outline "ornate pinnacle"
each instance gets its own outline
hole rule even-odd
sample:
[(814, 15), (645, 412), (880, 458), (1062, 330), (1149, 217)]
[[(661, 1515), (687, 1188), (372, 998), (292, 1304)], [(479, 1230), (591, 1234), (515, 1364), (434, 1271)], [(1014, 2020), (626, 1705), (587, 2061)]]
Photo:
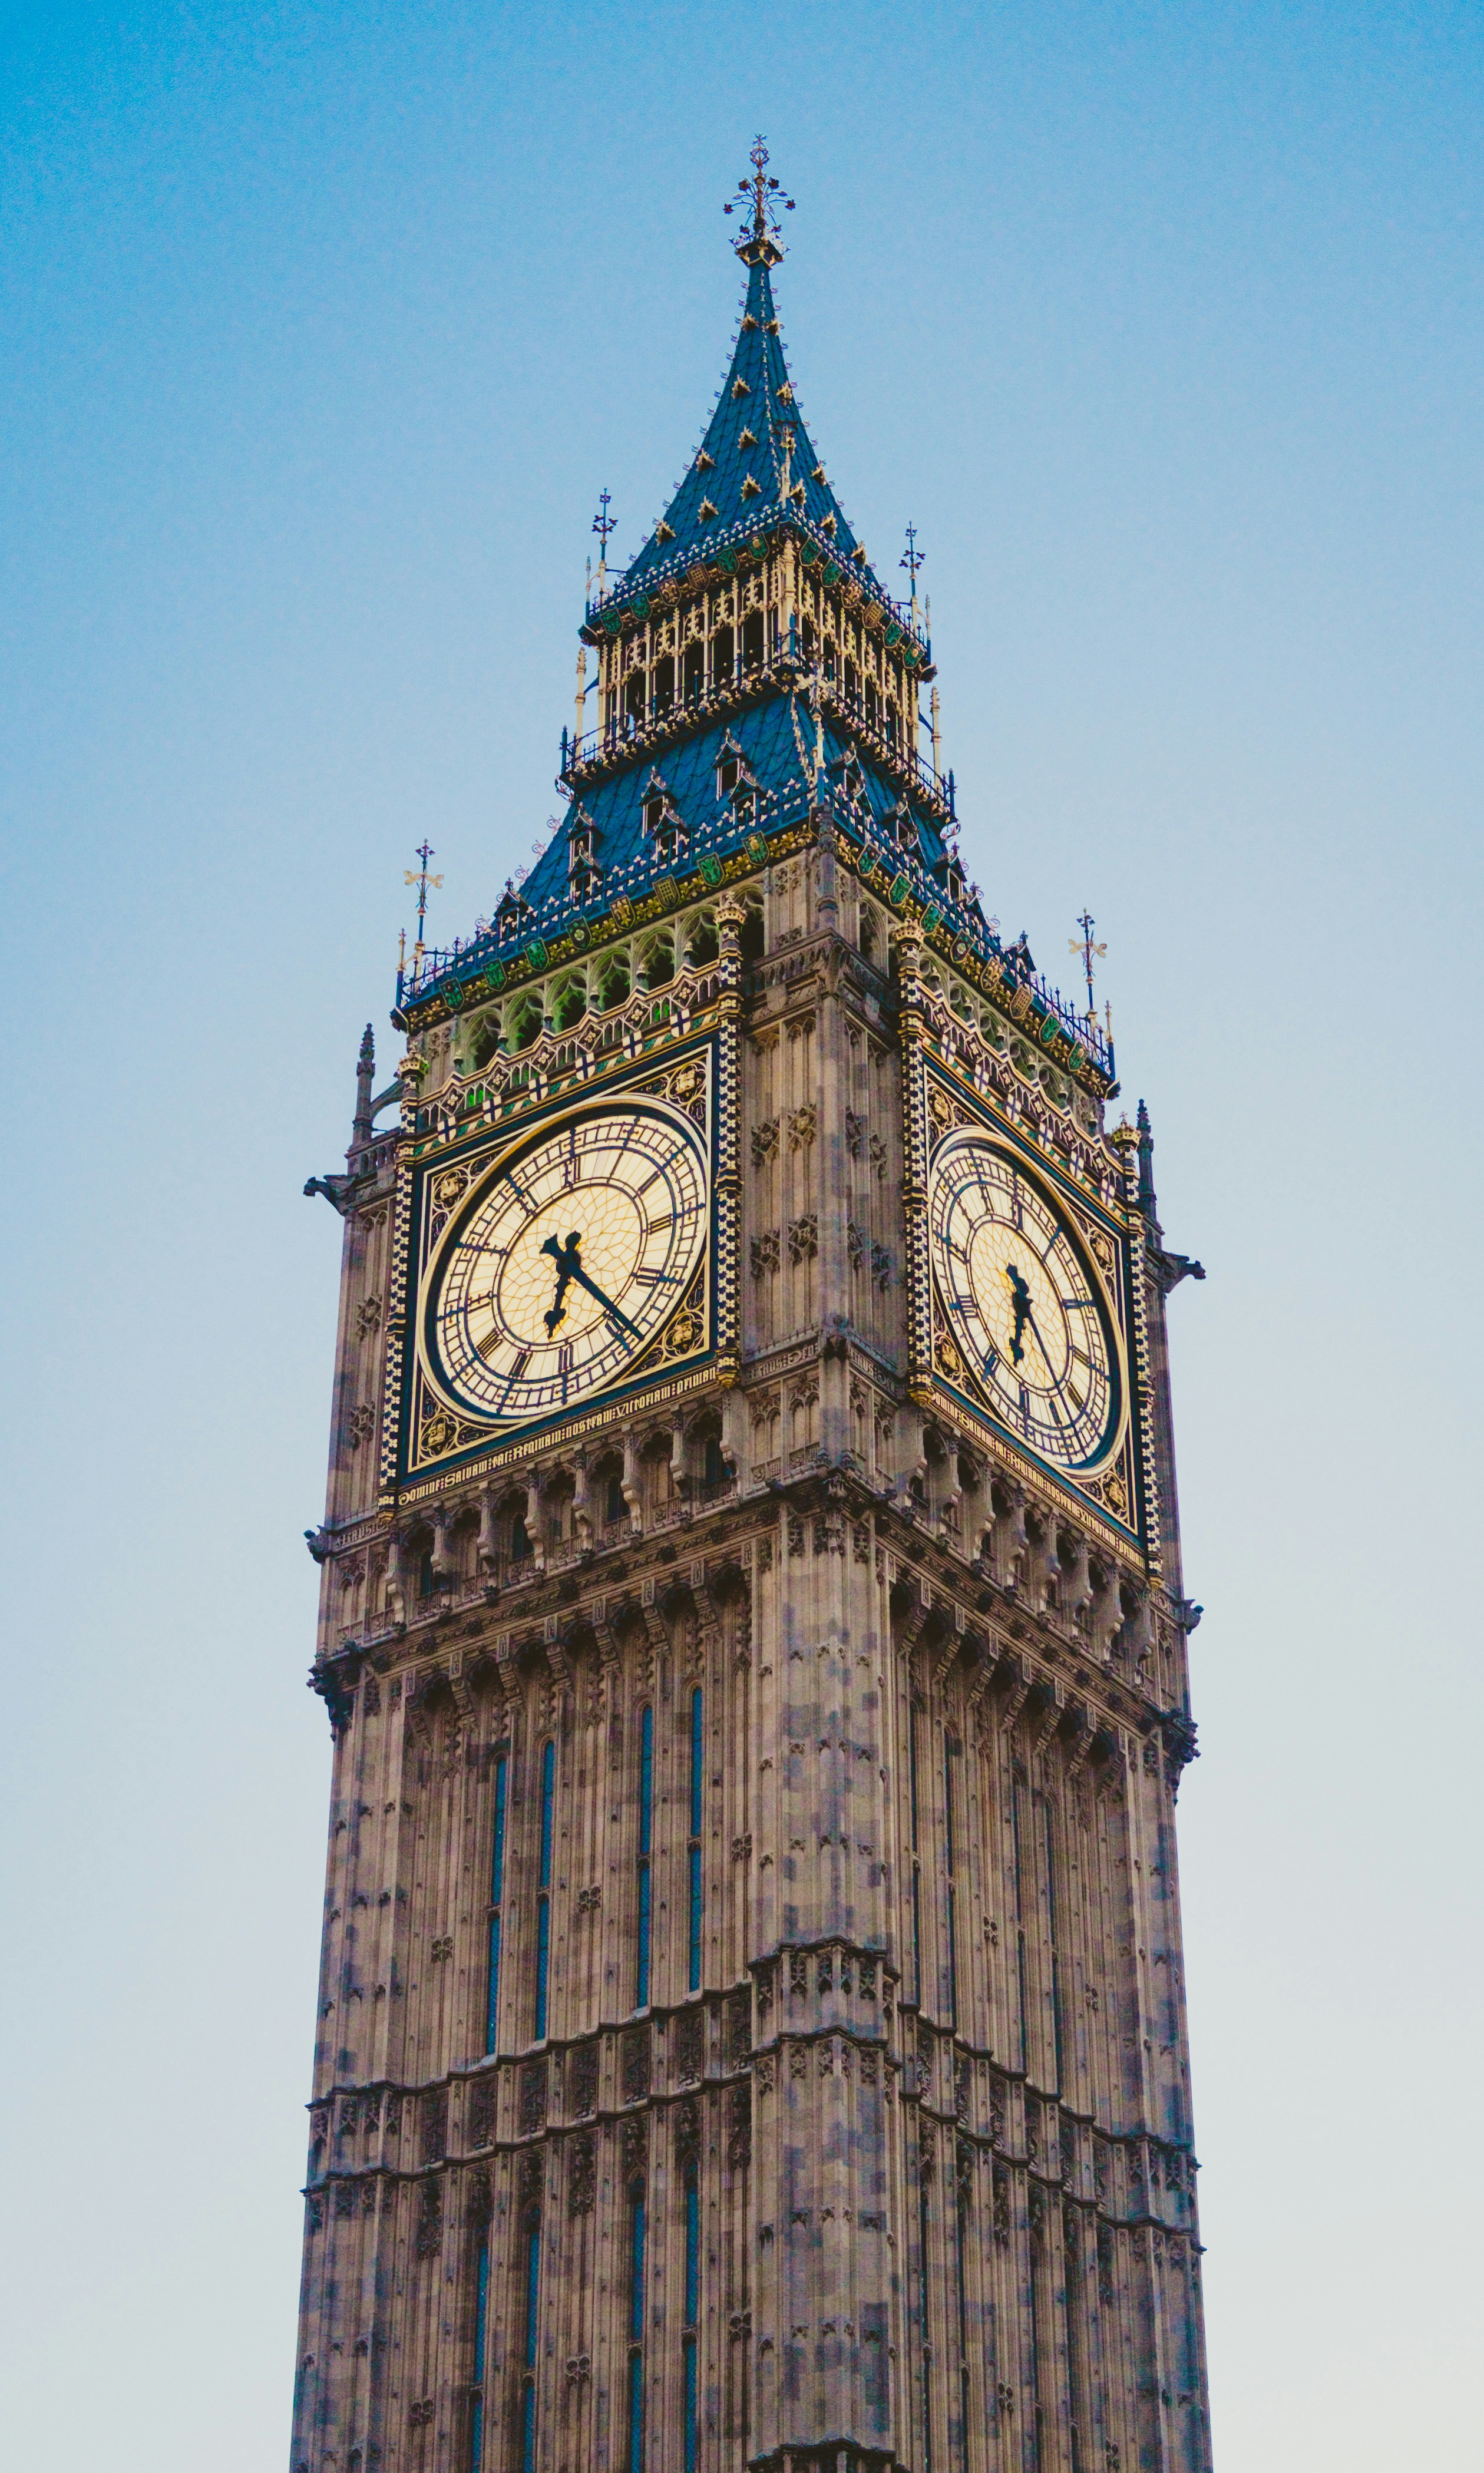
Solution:
[(758, 134), (751, 151), (752, 177), (739, 181), (737, 198), (727, 202), (723, 211), (730, 215), (745, 200), (743, 210), (749, 217), (748, 228), (734, 245), (738, 256), (749, 266), (758, 262), (771, 267), (779, 263), (784, 252), (779, 238), (778, 204), (791, 212), (796, 201), (781, 194), (778, 180), (768, 176), (765, 168), (770, 158), (764, 139)]
[(359, 1050), (356, 1080), (356, 1103), (353, 1123), (353, 1141), (369, 1140), (372, 1129), (371, 1107), (371, 1088), (374, 1072), (374, 1042), (372, 1024), (367, 1023)]

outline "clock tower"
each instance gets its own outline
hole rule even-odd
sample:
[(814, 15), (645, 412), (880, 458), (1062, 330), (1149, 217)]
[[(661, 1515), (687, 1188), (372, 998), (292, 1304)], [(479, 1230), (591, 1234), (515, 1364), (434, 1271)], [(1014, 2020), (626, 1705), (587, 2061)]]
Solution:
[(344, 1255), (315, 1682), (334, 1741), (292, 2463), (299, 2473), (1199, 2473), (1210, 2463), (1175, 1839), (1174, 1790), (1193, 1749), (1164, 1338), (1166, 1294), (1194, 1265), (1162, 1246), (1147, 1117), (1107, 1125), (1117, 1087), (1108, 1040), (988, 924), (960, 861), (954, 786), (921, 751), (920, 699), (935, 674), (917, 605), (889, 595), (842, 511), (788, 375), (774, 292), (779, 197), (760, 143), (740, 197), (745, 296), (725, 385), (684, 480), (640, 554), (585, 608), (577, 726), (562, 745), (565, 821), (535, 869), (462, 944), (415, 953), (392, 1016), (405, 1048), (379, 1096), (367, 1035), (346, 1170), (312, 1182), (343, 1217)]

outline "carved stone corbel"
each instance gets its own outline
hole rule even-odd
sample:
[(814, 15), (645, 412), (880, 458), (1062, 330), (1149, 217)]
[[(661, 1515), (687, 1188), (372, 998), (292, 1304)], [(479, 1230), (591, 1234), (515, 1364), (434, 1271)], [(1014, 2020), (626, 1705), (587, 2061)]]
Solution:
[(451, 1511), (447, 1500), (441, 1500), (434, 1507), (431, 1514), (433, 1536), (430, 1563), (431, 1573), (436, 1583), (444, 1584), (451, 1579), (453, 1567), (450, 1547)]
[(949, 1630), (938, 1646), (931, 1668), (931, 1687), (936, 1693), (941, 1690), (953, 1667), (957, 1662), (964, 1644), (959, 1632), (955, 1628)]
[(1066, 1609), (1075, 1625), (1080, 1616), (1089, 1613), (1094, 1602), (1089, 1569), (1089, 1545), (1087, 1536), (1080, 1531), (1070, 1531), (1074, 1541), (1072, 1557), (1064, 1568)]
[(588, 1455), (586, 1449), (580, 1448), (575, 1453), (573, 1462), (574, 1487), (571, 1507), (574, 1539), (582, 1549), (590, 1550), (593, 1544), (593, 1525), (591, 1516), (588, 1478)]
[(496, 1496), (494, 1486), (487, 1484), (480, 1494), (480, 1520), (477, 1544), (477, 1562), (481, 1573), (493, 1573), (497, 1567), (498, 1557), (495, 1522), (496, 1514)]
[(398, 1529), (395, 1526), (388, 1532), (385, 1581), (385, 1606), (389, 1622), (395, 1624), (405, 1624), (405, 1597), (402, 1576), (401, 1555), (403, 1540)]
[(1039, 1762), (1060, 1725), (1065, 1707), (1065, 1695), (1061, 1686), (1053, 1678), (1048, 1685), (1048, 1702), (1034, 1742), (1031, 1756), (1033, 1764)]
[(1092, 1746), (1096, 1731), (1086, 1704), (1077, 1703), (1072, 1712), (1074, 1738), (1067, 1764), (1066, 1774), (1068, 1786), (1075, 1789)]
[(495, 1669), (496, 1680), (504, 1701), (506, 1732), (514, 1739), (517, 1717), (523, 1709), (523, 1694), (510, 1634), (502, 1634), (497, 1639), (495, 1648)]
[(1032, 1671), (1026, 1660), (1018, 1652), (1011, 1651), (1007, 1662), (1012, 1680), (1011, 1690), (1000, 1720), (1001, 1730), (1007, 1737), (1013, 1735), (1032, 1685)]
[(989, 1640), (976, 1641), (975, 1645), (977, 1652), (967, 1704), (969, 1723), (974, 1728), (979, 1726), (987, 1693), (999, 1668), (1002, 1654), (1001, 1644), (992, 1635)]
[(639, 1437), (635, 1429), (632, 1426), (625, 1429), (622, 1440), (623, 1459), (621, 1493), (630, 1512), (632, 1533), (635, 1536), (642, 1535), (642, 1491), (640, 1474)]

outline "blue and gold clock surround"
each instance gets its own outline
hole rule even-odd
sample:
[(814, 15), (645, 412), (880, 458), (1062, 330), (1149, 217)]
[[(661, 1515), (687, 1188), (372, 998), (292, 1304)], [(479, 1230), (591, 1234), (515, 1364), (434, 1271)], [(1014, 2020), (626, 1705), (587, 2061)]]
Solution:
[(543, 1440), (656, 1384), (668, 1394), (711, 1364), (716, 1339), (714, 1042), (627, 1075), (604, 1075), (596, 1088), (577, 1089), (473, 1141), (443, 1146), (414, 1163), (404, 1395), (397, 1474), (403, 1486), (453, 1462), (471, 1473), (515, 1441)]
[(933, 1131), (928, 1183), (927, 1249), (931, 1293), (934, 1388), (949, 1395), (973, 1423), (1007, 1440), (1018, 1454), (1086, 1497), (1128, 1538), (1140, 1530), (1138, 1455), (1135, 1447), (1136, 1400), (1130, 1375), (1130, 1282), (1123, 1233), (1114, 1219), (1005, 1123), (929, 1075), (929, 1111)]

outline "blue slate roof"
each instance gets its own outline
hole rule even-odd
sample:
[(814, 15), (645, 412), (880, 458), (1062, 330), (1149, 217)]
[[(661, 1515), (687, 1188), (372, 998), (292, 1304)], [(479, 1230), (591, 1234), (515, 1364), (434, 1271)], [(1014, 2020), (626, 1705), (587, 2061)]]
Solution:
[[(711, 823), (729, 803), (717, 793), (717, 767), (727, 744), (740, 753), (759, 790), (802, 810), (810, 792), (815, 725), (805, 696), (780, 690), (732, 715), (602, 779), (574, 802), (561, 828), (523, 884), (521, 897), (535, 907), (560, 895), (567, 882), (567, 834), (580, 815), (596, 828), (596, 861), (605, 876), (629, 867), (655, 848), (643, 821), (643, 806), (659, 785), (683, 825), (693, 828)], [(898, 792), (876, 773), (868, 756), (826, 718), (824, 730), (826, 772), (835, 777), (847, 753), (855, 753), (859, 797), (878, 820), (898, 806)], [(920, 863), (931, 873), (945, 859), (945, 846), (930, 816), (915, 807)], [(667, 872), (656, 855), (654, 875)]]
[[(754, 514), (759, 520), (790, 505), (830, 534), (842, 563), (859, 546), (828, 483), (794, 396), (778, 325), (769, 266), (759, 258), (752, 263), (730, 365), (701, 447), (654, 533), (629, 567), (619, 590), (637, 588), (660, 564), (669, 565), (690, 550), (703, 557), (720, 530)], [(792, 449), (786, 449), (783, 431), (793, 430)]]

